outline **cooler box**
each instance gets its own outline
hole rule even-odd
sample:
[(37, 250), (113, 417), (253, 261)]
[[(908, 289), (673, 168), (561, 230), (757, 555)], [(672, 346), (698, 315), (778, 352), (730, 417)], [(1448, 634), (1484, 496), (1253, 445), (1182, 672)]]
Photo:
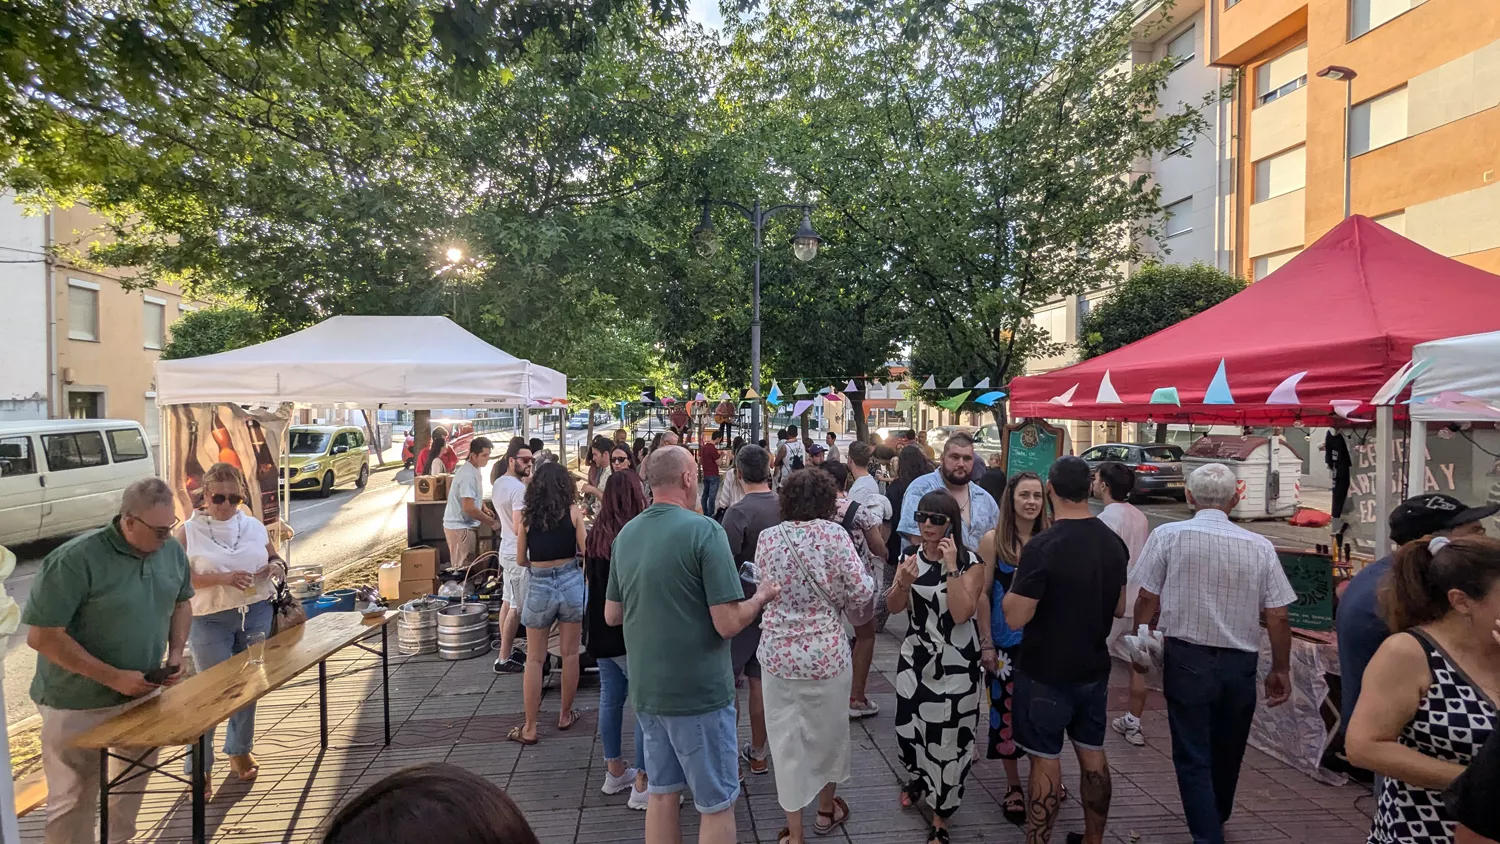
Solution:
[(1229, 515), (1236, 519), (1286, 518), (1294, 515), (1300, 503), (1301, 460), (1284, 439), (1277, 437), (1273, 466), (1271, 438), (1262, 436), (1206, 435), (1195, 441), (1184, 454), (1182, 461), (1185, 475), (1208, 463), (1223, 463), (1235, 473), (1241, 499)]

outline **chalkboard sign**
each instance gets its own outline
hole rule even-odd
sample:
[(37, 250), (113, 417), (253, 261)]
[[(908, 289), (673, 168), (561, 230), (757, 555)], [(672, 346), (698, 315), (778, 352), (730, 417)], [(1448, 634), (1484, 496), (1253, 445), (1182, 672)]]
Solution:
[(1051, 465), (1061, 456), (1063, 443), (1062, 431), (1039, 420), (1029, 419), (1007, 425), (1004, 430), (1002, 456), (1007, 476), (1012, 477), (1021, 472), (1034, 472), (1045, 481)]
[(1331, 630), (1333, 625), (1334, 583), (1330, 556), (1324, 554), (1278, 550), (1278, 556), (1284, 571), (1296, 595), (1296, 601), (1288, 607), (1290, 622), (1293, 627), (1316, 631)]

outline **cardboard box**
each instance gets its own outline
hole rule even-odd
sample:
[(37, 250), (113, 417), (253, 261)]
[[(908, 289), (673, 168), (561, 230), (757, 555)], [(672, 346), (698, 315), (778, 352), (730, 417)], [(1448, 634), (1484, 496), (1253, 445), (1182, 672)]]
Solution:
[(431, 580), (435, 578), (440, 560), (438, 548), (429, 546), (417, 546), (408, 549), (403, 553), (400, 562), (400, 581)]
[(427, 502), (446, 501), (448, 492), (449, 475), (422, 475), (414, 478), (414, 490), (415, 500), (421, 502)]
[(380, 596), (388, 600), (398, 600), (400, 596), (401, 576), (401, 564), (398, 560), (379, 565), (377, 583)]
[(398, 595), (396, 599), (398, 605), (414, 599), (423, 597), (430, 594), (436, 594), (437, 586), (435, 579), (415, 580), (403, 581), (399, 583)]

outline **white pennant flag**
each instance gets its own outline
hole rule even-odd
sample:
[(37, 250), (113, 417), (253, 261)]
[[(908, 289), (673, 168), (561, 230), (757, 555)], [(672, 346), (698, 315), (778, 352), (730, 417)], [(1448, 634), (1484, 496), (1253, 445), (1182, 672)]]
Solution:
[(962, 375), (952, 381), (948, 386), (948, 389), (953, 390), (963, 389), (964, 387)]
[(922, 385), (921, 390), (935, 390), (936, 388), (935, 379), (933, 375), (929, 375)]
[(985, 376), (981, 381), (974, 385), (974, 389), (977, 390), (986, 389), (990, 387), (990, 378)]

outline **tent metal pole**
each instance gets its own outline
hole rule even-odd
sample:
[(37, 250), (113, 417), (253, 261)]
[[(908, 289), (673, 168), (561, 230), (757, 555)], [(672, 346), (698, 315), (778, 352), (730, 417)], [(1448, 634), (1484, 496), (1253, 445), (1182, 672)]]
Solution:
[(1378, 559), (1386, 555), (1390, 544), (1388, 517), (1392, 509), (1394, 434), (1394, 406), (1383, 405), (1376, 408), (1376, 435), (1377, 449), (1375, 542), (1373, 555)]
[(1408, 498), (1422, 494), (1425, 490), (1427, 450), (1427, 425), (1425, 421), (1412, 419), (1410, 423), (1410, 431), (1408, 443), (1408, 474), (1405, 494)]

